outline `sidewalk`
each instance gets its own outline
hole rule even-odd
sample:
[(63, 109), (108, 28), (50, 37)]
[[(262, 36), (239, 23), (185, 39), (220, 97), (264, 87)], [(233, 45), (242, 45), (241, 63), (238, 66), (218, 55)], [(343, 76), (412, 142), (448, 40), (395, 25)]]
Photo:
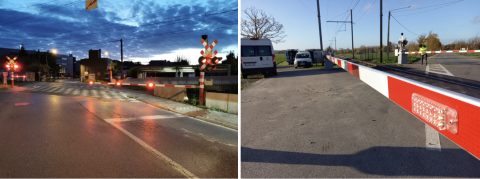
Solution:
[(152, 105), (161, 108), (174, 112), (193, 117), (206, 121), (227, 127), (233, 129), (238, 130), (238, 115), (221, 112), (194, 106), (157, 97), (150, 94), (143, 93), (139, 91), (124, 88), (120, 91), (127, 93), (127, 96)]

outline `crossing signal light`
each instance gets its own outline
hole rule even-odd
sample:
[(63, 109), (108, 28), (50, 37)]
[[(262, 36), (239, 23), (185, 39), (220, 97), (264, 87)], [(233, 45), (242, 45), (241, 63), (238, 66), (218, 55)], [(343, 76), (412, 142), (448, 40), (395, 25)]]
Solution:
[(156, 84), (150, 82), (150, 84), (149, 82), (147, 86), (150, 88), (153, 88), (155, 85)]
[(93, 81), (89, 81), (89, 85), (93, 85)]

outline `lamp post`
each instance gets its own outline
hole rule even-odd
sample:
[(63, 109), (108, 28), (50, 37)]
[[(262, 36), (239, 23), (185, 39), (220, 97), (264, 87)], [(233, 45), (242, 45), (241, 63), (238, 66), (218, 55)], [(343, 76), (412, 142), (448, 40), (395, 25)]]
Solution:
[(55, 48), (53, 48), (49, 51), (47, 51), (46, 58), (45, 57), (47, 68), (47, 73), (50, 77), (50, 67), (48, 63), (48, 57), (51, 52), (52, 55), (56, 55), (58, 54), (58, 50)]

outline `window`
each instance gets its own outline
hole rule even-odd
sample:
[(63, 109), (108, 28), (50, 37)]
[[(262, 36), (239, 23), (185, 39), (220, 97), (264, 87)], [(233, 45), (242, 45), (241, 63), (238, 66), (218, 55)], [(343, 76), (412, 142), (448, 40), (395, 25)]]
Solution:
[(296, 58), (310, 58), (310, 55), (307, 53), (298, 53), (296, 56)]
[(270, 46), (257, 46), (257, 56), (271, 56), (272, 54)]
[(255, 46), (241, 46), (241, 55), (242, 57), (246, 57), (255, 56)]
[(269, 46), (241, 46), (241, 56), (243, 57), (260, 56), (272, 56), (271, 47)]

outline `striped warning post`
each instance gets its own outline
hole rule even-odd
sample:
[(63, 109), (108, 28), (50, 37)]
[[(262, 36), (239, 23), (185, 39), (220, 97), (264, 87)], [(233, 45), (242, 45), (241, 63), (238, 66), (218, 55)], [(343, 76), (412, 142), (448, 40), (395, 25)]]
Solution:
[(480, 99), (474, 97), (448, 90), (435, 86), (378, 70), (335, 57), (327, 56), (328, 60), (342, 68), (368, 85), (410, 113), (423, 122), (427, 124), (468, 152), (480, 160), (480, 129)]
[(205, 99), (204, 88), (205, 76), (205, 72), (201, 71), (203, 72), (200, 72), (199, 83), (199, 101), (200, 105), (204, 105)]

